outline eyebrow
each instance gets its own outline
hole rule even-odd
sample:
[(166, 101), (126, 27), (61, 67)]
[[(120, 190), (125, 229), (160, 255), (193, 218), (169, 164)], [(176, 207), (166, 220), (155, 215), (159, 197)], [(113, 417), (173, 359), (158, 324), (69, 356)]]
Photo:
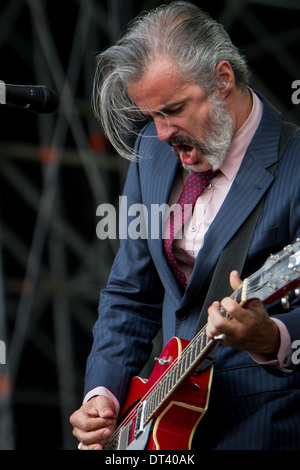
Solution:
[(176, 102), (170, 103), (164, 106), (160, 109), (156, 111), (150, 111), (151, 114), (156, 115), (163, 114), (167, 114), (167, 113), (170, 109), (175, 107), (180, 106), (182, 105), (184, 101), (182, 100)]

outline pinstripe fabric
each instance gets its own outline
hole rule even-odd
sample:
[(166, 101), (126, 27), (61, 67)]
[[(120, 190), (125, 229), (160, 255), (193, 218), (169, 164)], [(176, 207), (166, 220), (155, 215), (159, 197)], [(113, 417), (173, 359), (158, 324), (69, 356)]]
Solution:
[[(177, 160), (169, 146), (150, 136), (154, 135), (153, 123), (144, 129), (137, 143), (137, 147), (144, 158), (131, 164), (124, 192), (129, 206), (134, 203), (142, 203), (150, 215), (151, 205), (155, 204), (162, 209), (162, 218), (156, 228), (158, 236), (146, 239), (123, 239), (107, 285), (100, 295), (99, 317), (94, 329), (94, 344), (88, 361), (86, 379), (86, 392), (99, 385), (107, 386), (122, 401), (130, 378), (140, 370), (150, 353), (151, 340), (160, 326), (163, 312), (163, 329), (165, 342), (175, 335), (189, 339), (193, 336), (197, 320), (214, 267), (223, 248), (263, 196), (268, 191), (251, 244), (242, 276), (250, 274), (259, 268), (270, 253), (277, 251), (300, 235), (300, 132), (295, 135), (281, 159), (275, 175), (271, 176), (266, 169), (277, 160), (282, 116), (264, 99), (264, 111), (261, 123), (247, 151), (237, 176), (225, 201), (206, 235), (203, 247), (199, 253), (191, 280), (183, 296), (164, 255), (162, 238), (163, 228), (163, 216), (178, 166)], [(300, 424), (300, 374), (297, 368), (288, 377), (272, 375), (269, 370), (254, 363), (248, 354), (220, 346), (217, 357), (209, 410), (201, 422), (207, 426), (205, 433), (195, 444), (195, 448), (246, 449), (264, 449), (299, 448)], [(283, 313), (278, 304), (269, 308), (270, 314), (278, 316), (287, 326), (292, 340), (300, 338), (300, 304), (295, 301), (289, 311)], [(148, 218), (148, 235), (154, 222)]]

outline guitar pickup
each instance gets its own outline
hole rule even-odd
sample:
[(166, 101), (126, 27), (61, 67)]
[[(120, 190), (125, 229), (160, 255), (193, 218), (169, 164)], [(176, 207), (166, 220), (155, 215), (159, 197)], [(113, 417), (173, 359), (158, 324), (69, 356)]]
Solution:
[(134, 433), (136, 439), (140, 434), (144, 432), (145, 414), (147, 403), (147, 402), (145, 399), (139, 406), (137, 410), (137, 414), (135, 427), (135, 431)]

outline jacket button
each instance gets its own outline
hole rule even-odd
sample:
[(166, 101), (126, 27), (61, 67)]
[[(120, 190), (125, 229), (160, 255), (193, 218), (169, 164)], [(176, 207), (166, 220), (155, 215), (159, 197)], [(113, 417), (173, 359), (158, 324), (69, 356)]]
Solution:
[(176, 312), (176, 315), (178, 319), (182, 321), (187, 319), (188, 318), (188, 314), (187, 313), (183, 311), (178, 311), (180, 312)]

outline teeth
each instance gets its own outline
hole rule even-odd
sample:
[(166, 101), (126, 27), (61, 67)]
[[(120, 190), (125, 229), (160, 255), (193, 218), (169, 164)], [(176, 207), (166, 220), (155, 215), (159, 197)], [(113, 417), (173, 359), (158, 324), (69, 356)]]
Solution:
[(187, 150), (186, 153), (186, 155), (190, 156), (192, 152), (192, 150)]

